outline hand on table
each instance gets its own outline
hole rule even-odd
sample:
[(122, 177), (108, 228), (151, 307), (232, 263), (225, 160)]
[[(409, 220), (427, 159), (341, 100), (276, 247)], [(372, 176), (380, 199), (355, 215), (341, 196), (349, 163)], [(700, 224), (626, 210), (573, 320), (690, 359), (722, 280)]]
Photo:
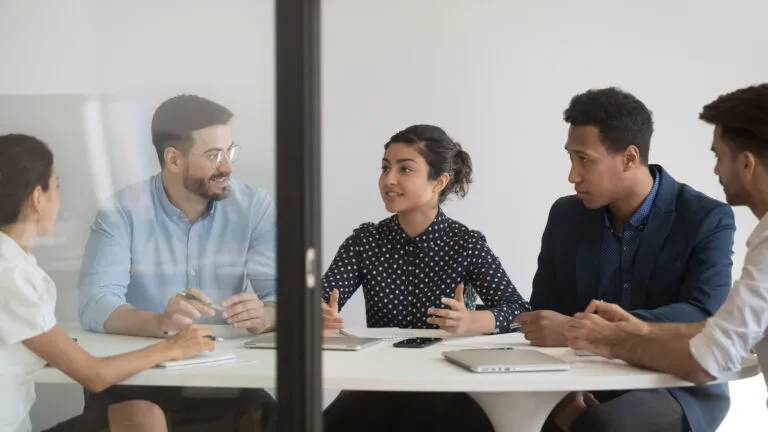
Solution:
[(172, 354), (171, 360), (179, 360), (188, 358), (199, 354), (204, 351), (214, 351), (214, 343), (211, 337), (213, 332), (209, 329), (198, 325), (190, 325), (185, 327), (180, 331), (169, 338), (164, 342), (169, 344)]
[(321, 302), (323, 317), (323, 335), (326, 336), (333, 330), (339, 330), (343, 328), (343, 318), (338, 316), (339, 310), (338, 302), (339, 298), (339, 293), (338, 289), (334, 289), (331, 294), (329, 303)]
[(244, 328), (253, 333), (261, 333), (272, 328), (275, 320), (275, 313), (273, 303), (266, 304), (254, 293), (248, 292), (234, 295), (223, 301), (221, 304), (225, 309), (222, 313), (222, 318), (226, 319), (227, 323), (236, 328)]
[(520, 330), (524, 334), (526, 339), (530, 341), (532, 345), (542, 347), (563, 347), (567, 346), (568, 341), (565, 335), (565, 327), (570, 317), (550, 310), (539, 310), (531, 312), (520, 313), (514, 322), (521, 324)]
[[(181, 296), (177, 295), (170, 298), (168, 302), (165, 310), (160, 319), (160, 324), (162, 332), (167, 333), (181, 330), (185, 327), (193, 324), (199, 320), (202, 315), (214, 316), (214, 310), (201, 302), (189, 300)], [(195, 296), (210, 305), (212, 301), (201, 291), (197, 289), (191, 288), (184, 291)]]
[(623, 309), (618, 305), (597, 300), (592, 300), (584, 312), (587, 314), (596, 314), (607, 321), (613, 323), (616, 327), (629, 333), (638, 334), (642, 335), (648, 333), (649, 325)]
[(566, 335), (568, 339), (568, 346), (575, 350), (586, 350), (595, 354), (608, 358), (612, 358), (611, 352), (613, 346), (621, 341), (626, 332), (620, 328), (615, 324), (608, 321), (594, 313), (577, 313), (568, 323), (566, 329)]
[(442, 329), (450, 333), (457, 334), (466, 334), (471, 332), (472, 327), (472, 313), (466, 307), (463, 294), (464, 288), (464, 284), (459, 284), (455, 292), (455, 298), (444, 298), (440, 301), (451, 309), (429, 308), (427, 313), (434, 316), (427, 319), (428, 323), (439, 326)]

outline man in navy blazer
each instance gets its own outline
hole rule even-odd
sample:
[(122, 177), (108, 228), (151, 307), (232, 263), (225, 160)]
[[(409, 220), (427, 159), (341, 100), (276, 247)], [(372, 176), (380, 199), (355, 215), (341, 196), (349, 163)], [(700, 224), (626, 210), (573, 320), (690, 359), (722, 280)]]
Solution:
[[(702, 321), (713, 315), (725, 301), (731, 285), (732, 250), (735, 221), (730, 207), (678, 182), (660, 166), (647, 164), (653, 125), (651, 113), (638, 98), (615, 88), (588, 91), (573, 98), (563, 117), (570, 124), (566, 149), (571, 159), (570, 181), (575, 187), (576, 195), (561, 198), (552, 206), (542, 240), (531, 300), (532, 312), (520, 315), (518, 319), (527, 339), (536, 346), (568, 346), (563, 328), (569, 317), (584, 310), (591, 300), (598, 299), (618, 304), (642, 320), (682, 322)], [(572, 392), (556, 406), (543, 430), (588, 431), (715, 431), (731, 406), (727, 386), (719, 384), (699, 387), (601, 392)]]

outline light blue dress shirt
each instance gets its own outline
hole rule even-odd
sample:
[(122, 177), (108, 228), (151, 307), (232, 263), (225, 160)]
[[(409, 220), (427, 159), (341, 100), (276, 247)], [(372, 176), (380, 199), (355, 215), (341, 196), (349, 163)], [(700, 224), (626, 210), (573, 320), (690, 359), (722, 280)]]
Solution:
[[(129, 304), (138, 309), (162, 313), (171, 297), (188, 288), (198, 288), (218, 304), (232, 295), (246, 291), (250, 287), (264, 301), (276, 301), (275, 230), (275, 211), (272, 201), (264, 191), (230, 179), (230, 193), (226, 199), (212, 202), (207, 212), (194, 224), (169, 201), (162, 184), (161, 175), (157, 174), (149, 179), (122, 189), (100, 210), (92, 225), (81, 268), (79, 282), (79, 314), (81, 326), (88, 331), (105, 332), (105, 323), (112, 312), (121, 305)], [(200, 323), (226, 324), (218, 311), (214, 317), (202, 317)]]

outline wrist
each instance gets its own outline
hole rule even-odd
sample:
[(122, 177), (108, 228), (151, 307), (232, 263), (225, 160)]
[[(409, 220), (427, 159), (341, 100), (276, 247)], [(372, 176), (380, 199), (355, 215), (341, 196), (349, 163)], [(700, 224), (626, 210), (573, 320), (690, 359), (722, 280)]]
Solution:
[(154, 314), (152, 327), (157, 337), (163, 337), (167, 336), (169, 332), (175, 330), (169, 322), (170, 320), (166, 318), (165, 314)]
[(276, 329), (276, 303), (272, 302), (264, 303), (263, 309), (264, 308), (262, 316), (259, 320), (261, 324), (255, 327), (246, 328), (249, 333), (256, 335), (263, 333), (272, 331)]
[(495, 317), (491, 311), (469, 311), (467, 319), (469, 322), (467, 333), (480, 334), (496, 333), (496, 322)]
[(266, 316), (264, 329), (261, 331), (271, 331), (276, 329), (277, 313), (277, 306), (275, 302), (269, 302), (264, 304), (265, 310), (265, 316)]
[(648, 336), (651, 331), (651, 325), (647, 322), (641, 320), (640, 322), (638, 334), (642, 336)]
[(161, 360), (157, 363), (164, 361), (174, 360), (180, 358), (181, 354), (176, 347), (176, 344), (169, 340), (165, 340), (160, 342), (155, 345), (158, 349), (158, 355)]
[(631, 334), (617, 329), (617, 331), (608, 338), (607, 342), (608, 350), (610, 358), (620, 358), (622, 349), (622, 345), (624, 342)]

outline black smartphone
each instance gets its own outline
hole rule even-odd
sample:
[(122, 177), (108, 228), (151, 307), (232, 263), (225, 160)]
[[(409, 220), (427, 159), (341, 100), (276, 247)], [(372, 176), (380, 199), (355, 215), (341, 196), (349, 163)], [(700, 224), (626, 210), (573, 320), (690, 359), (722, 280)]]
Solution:
[(436, 344), (442, 341), (442, 338), (416, 337), (413, 338), (409, 338), (395, 343), (394, 342), (393, 347), (402, 348), (423, 348), (432, 345)]

